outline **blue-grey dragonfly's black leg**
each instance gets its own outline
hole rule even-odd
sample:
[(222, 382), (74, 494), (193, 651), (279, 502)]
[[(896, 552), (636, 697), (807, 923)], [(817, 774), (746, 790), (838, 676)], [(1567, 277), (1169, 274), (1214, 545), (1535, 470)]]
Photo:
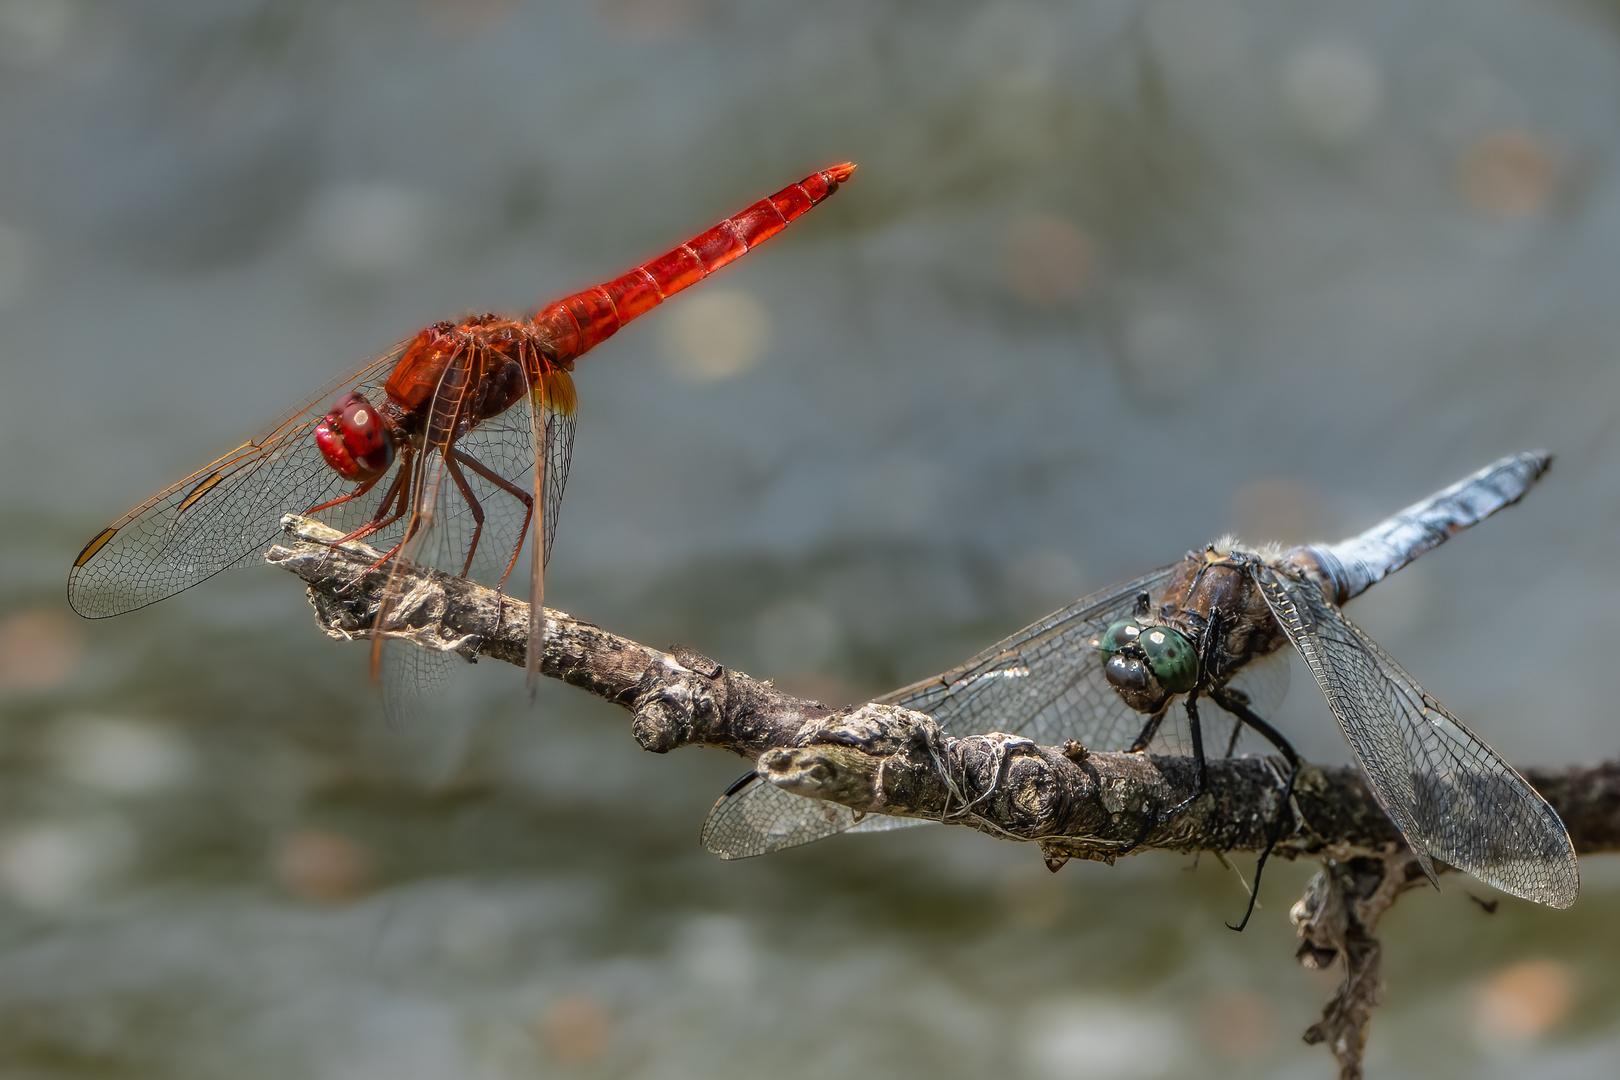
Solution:
[[(1280, 839), (1301, 760), (1288, 741), (1272, 725), (1252, 711), (1241, 697), (1221, 687), (1208, 687), (1209, 697), (1223, 709), (1273, 744), (1290, 764), (1277, 813), (1268, 832), (1266, 844), (1257, 862), (1255, 876), (1245, 914), (1237, 925), (1227, 923), (1229, 928), (1240, 931), (1246, 927), (1256, 903), (1260, 878), (1271, 850)], [(1152, 828), (1182, 812), (1206, 791), (1208, 772), (1196, 699), (1207, 681), (1207, 673), (1212, 670), (1222, 636), (1222, 618), (1220, 612), (1214, 612), (1205, 627), (1200, 644), (1200, 678), (1185, 700), (1189, 733), (1195, 760), (1196, 777), (1193, 791), (1180, 803), (1156, 816), (1132, 847), (1141, 842)], [(1131, 750), (1143, 750), (1156, 733), (1167, 709), (1154, 714), (1144, 726)], [(1238, 732), (1235, 728), (1226, 756), (1234, 751)]]
[[(1237, 742), (1242, 732), (1244, 724), (1239, 723), (1233, 725), (1232, 733), (1228, 741), (1228, 745), (1223, 756), (1229, 758), (1234, 756)], [(1217, 697), (1217, 702), (1226, 708), (1225, 704)]]
[(1188, 721), (1188, 730), (1195, 762), (1196, 776), (1193, 792), (1176, 805), (1159, 816), (1160, 823), (1181, 813), (1204, 793), (1207, 787), (1207, 761), (1203, 746), (1201, 724), (1197, 706), (1197, 699), (1208, 672), (1212, 670), (1215, 651), (1221, 638), (1222, 620), (1218, 611), (1211, 615), (1201, 642), (1199, 679), (1187, 696), (1185, 705)]
[(1256, 903), (1260, 879), (1272, 848), (1279, 842), (1286, 817), (1290, 814), (1290, 800), (1301, 762), (1297, 753), (1288, 741), (1271, 725), (1249, 709), (1247, 705), (1222, 688), (1211, 691), (1211, 696), (1224, 709), (1272, 743), (1288, 762), (1289, 769), (1282, 796), (1268, 834), (1266, 844), (1258, 858), (1250, 896), (1244, 915), (1237, 925), (1225, 924), (1231, 929), (1241, 932), (1246, 926)]
[(1129, 747), (1127, 752), (1136, 753), (1143, 753), (1156, 735), (1161, 724), (1169, 710), (1171, 703), (1167, 703), (1164, 707), (1152, 714), (1144, 724), (1139, 734)]

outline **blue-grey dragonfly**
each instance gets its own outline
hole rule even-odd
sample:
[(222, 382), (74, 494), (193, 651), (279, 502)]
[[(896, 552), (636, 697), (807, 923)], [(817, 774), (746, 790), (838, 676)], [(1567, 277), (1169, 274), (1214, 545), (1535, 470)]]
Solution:
[[(1285, 691), (1289, 643), (1318, 683), (1380, 805), (1400, 830), (1432, 881), (1439, 860), (1511, 894), (1562, 909), (1575, 901), (1579, 869), (1568, 833), (1557, 814), (1514, 769), (1432, 697), (1391, 657), (1341, 613), (1341, 605), (1445, 539), (1520, 498), (1551, 464), (1549, 454), (1527, 453), (1506, 457), (1349, 540), (1329, 545), (1248, 548), (1228, 538), (1161, 569), (1094, 593), (1020, 631), (960, 666), (877, 699), (929, 714), (952, 735), (997, 730), (1056, 745), (1072, 738), (1090, 749), (1194, 752), (1203, 780), (1203, 737), (1218, 723), (1230, 723), (1229, 755), (1245, 725), (1274, 742), (1296, 766), (1292, 750), (1263, 718)], [(726, 859), (764, 854), (848, 830), (869, 831), (915, 823), (914, 819), (859, 814), (840, 805), (790, 794), (750, 773), (721, 798), (705, 823), (703, 844)], [(1220, 707), (1220, 715), (1196, 707), (1200, 694)]]

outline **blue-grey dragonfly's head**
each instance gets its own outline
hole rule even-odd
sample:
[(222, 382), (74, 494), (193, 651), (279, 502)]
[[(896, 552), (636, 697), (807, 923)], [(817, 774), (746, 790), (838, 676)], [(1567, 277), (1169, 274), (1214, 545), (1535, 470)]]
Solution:
[(1141, 626), (1132, 620), (1120, 620), (1110, 625), (1105, 632), (1092, 640), (1092, 646), (1107, 656), (1104, 667), (1105, 677), (1131, 708), (1144, 713), (1156, 713), (1174, 695), (1190, 691), (1196, 683), (1198, 670), (1197, 652), (1190, 640), (1176, 629), (1160, 625)]

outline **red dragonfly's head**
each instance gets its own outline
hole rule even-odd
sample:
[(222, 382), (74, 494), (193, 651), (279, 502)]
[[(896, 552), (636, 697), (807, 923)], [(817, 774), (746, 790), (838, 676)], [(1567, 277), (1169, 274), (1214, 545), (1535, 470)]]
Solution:
[(392, 463), (394, 455), (393, 442), (381, 417), (362, 394), (356, 391), (348, 393), (336, 401), (331, 411), (315, 426), (314, 433), (315, 441), (328, 465), (346, 479), (358, 482), (373, 480), (384, 473)]

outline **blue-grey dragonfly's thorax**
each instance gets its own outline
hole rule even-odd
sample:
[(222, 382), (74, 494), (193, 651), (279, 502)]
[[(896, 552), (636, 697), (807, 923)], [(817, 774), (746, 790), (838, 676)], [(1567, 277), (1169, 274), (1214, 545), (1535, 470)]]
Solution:
[[(1210, 670), (1201, 673), (1208, 686), (1221, 686), (1249, 661), (1270, 654), (1285, 645), (1288, 639), (1270, 612), (1247, 566), (1263, 556), (1227, 546), (1213, 547), (1187, 555), (1158, 596), (1140, 596), (1134, 618), (1117, 621), (1091, 642), (1093, 647), (1106, 654), (1104, 677), (1131, 709), (1148, 714), (1158, 713), (1173, 697), (1191, 691), (1200, 680), (1202, 659), (1208, 659)], [(1220, 640), (1205, 643), (1213, 618)]]

